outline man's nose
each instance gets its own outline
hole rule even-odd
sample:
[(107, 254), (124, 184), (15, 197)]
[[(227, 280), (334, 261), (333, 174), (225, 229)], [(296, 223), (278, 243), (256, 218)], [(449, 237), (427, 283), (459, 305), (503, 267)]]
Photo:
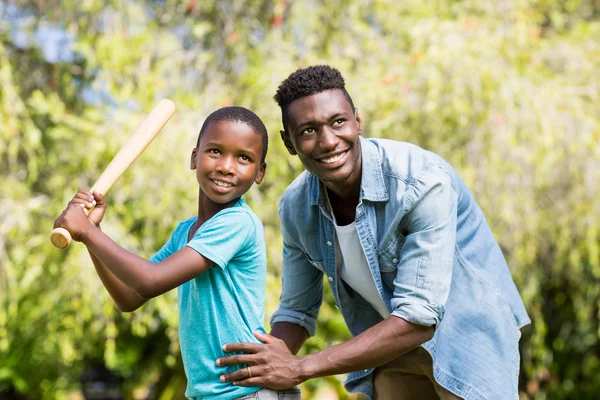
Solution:
[(331, 150), (335, 149), (339, 141), (339, 139), (335, 133), (331, 128), (326, 126), (321, 131), (319, 137), (319, 141), (320, 147), (326, 150)]

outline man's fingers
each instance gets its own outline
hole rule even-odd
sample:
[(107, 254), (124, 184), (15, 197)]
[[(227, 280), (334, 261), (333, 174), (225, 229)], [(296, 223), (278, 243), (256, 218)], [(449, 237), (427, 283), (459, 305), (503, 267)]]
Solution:
[(261, 344), (245, 342), (235, 343), (227, 344), (223, 346), (223, 351), (228, 352), (236, 352), (255, 353), (259, 351), (263, 345)]
[(253, 378), (241, 380), (239, 381), (235, 381), (232, 383), (236, 386), (264, 386), (262, 377), (253, 377)]
[(279, 339), (275, 337), (268, 334), (259, 332), (260, 331), (255, 331), (254, 334), (255, 337), (261, 341), (267, 344), (269, 344), (278, 341)]
[(243, 368), (229, 374), (221, 375), (220, 380), (223, 382), (234, 382), (235, 385), (244, 386), (253, 386), (257, 384), (257, 382), (263, 382), (263, 378), (261, 378), (263, 369), (259, 366), (255, 366), (257, 365)]
[(254, 360), (254, 356), (249, 354), (240, 354), (217, 359), (217, 366), (222, 366), (239, 365), (243, 364), (250, 365), (257, 364)]

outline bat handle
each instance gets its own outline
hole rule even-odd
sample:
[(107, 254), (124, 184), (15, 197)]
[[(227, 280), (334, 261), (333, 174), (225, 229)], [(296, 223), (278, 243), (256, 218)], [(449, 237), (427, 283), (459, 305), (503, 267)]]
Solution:
[[(59, 249), (63, 249), (68, 248), (72, 240), (72, 236), (67, 229), (59, 227), (52, 230), (50, 237), (52, 244)], [(96, 206), (89, 208), (84, 208), (83, 210), (88, 216), (94, 208)], [(91, 191), (98, 190), (94, 188), (96, 187), (92, 187)]]
[(50, 237), (52, 244), (56, 247), (62, 249), (66, 248), (70, 245), (72, 238), (69, 232), (63, 228), (59, 227), (52, 230)]

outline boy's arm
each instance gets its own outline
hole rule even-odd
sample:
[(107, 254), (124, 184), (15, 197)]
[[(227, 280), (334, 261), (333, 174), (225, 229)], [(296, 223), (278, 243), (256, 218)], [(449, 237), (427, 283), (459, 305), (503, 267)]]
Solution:
[(147, 300), (142, 298), (133, 290), (128, 286), (119, 280), (88, 248), (88, 252), (97, 272), (98, 275), (106, 289), (121, 312), (131, 312), (136, 310), (144, 304), (145, 304)]
[(309, 338), (309, 334), (305, 328), (295, 324), (287, 322), (280, 322), (274, 324), (270, 333), (273, 336), (282, 340), (293, 354), (296, 354), (300, 349), (304, 343)]
[(116, 277), (132, 289), (138, 295), (144, 299), (152, 298), (171, 290), (201, 274), (210, 268), (214, 264), (191, 248), (185, 247), (164, 260), (155, 264), (120, 247), (106, 235), (94, 226), (90, 226), (81, 236), (81, 240)]
[(185, 247), (158, 263), (153, 263), (120, 247), (89, 220), (79, 205), (71, 204), (55, 222), (55, 227), (63, 227), (70, 232), (74, 240), (82, 242), (115, 277), (129, 287), (139, 296), (146, 299), (158, 296), (184, 283), (206, 271), (212, 266), (213, 262), (189, 247)]
[[(88, 252), (100, 279), (117, 306), (121, 311), (126, 312), (134, 311), (147, 301), (137, 295), (133, 290), (123, 283), (111, 273), (103, 263), (88, 249)], [(99, 228), (107, 207), (103, 194), (80, 189), (69, 203), (69, 205), (74, 204), (89, 210), (88, 215), (88, 219)]]

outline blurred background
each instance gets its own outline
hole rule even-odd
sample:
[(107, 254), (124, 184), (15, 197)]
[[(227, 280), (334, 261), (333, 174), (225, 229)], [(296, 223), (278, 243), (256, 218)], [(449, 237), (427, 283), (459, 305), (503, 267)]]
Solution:
[[(48, 241), (53, 222), (78, 188), (89, 188), (130, 134), (159, 99), (167, 96), (177, 104), (177, 112), (156, 140), (108, 193), (109, 209), (102, 228), (120, 244), (148, 258), (160, 247), (179, 221), (196, 213), (196, 176), (188, 170), (189, 157), (204, 118), (218, 107), (237, 104), (254, 110), (265, 122), (271, 136), (266, 179), (245, 197), (264, 222), (268, 247), (267, 319), (277, 307), (280, 290), (281, 244), (276, 206), (283, 189), (303, 170), (298, 160), (288, 155), (279, 137), (280, 113), (272, 97), (279, 83), (297, 68), (326, 63), (340, 69), (365, 125), (365, 135), (412, 142), (440, 154), (457, 169), (478, 200), (506, 256), (533, 323), (522, 332), (521, 399), (597, 399), (600, 393), (600, 11), (600, 0), (466, 0), (462, 1), (330, 0), (326, 2), (278, 0), (29, 0), (0, 1), (0, 399), (182, 399), (185, 385), (177, 338), (176, 292), (154, 299), (136, 313), (120, 314), (100, 284), (83, 246), (76, 243), (64, 252), (54, 248)], [(349, 334), (328, 293), (320, 314), (318, 334), (301, 351), (310, 353), (347, 339)], [(343, 375), (305, 382), (302, 391), (305, 399), (356, 399), (342, 390)]]

